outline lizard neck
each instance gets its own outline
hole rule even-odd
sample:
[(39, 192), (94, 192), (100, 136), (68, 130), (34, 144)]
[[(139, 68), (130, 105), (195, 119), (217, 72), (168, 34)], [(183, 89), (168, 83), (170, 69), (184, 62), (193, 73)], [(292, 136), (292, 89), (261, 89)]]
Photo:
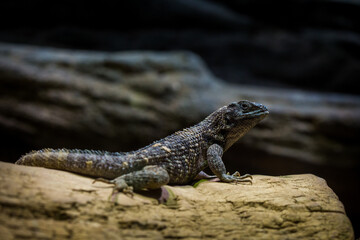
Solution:
[(223, 110), (226, 108), (221, 108), (215, 112), (210, 115), (204, 120), (198, 124), (205, 137), (207, 141), (210, 145), (215, 143), (223, 147), (224, 151), (228, 149), (236, 142), (242, 137), (252, 128), (266, 116), (267, 114), (258, 115), (256, 112), (253, 114), (243, 115), (247, 118), (229, 119), (226, 115), (226, 111)]

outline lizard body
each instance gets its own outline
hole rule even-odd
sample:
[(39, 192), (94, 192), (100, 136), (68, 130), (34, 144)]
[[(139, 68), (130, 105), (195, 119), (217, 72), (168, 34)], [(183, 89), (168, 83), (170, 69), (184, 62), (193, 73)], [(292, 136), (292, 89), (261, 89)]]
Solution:
[(167, 137), (135, 151), (124, 153), (88, 150), (46, 149), (31, 152), (21, 157), (15, 164), (45, 167), (79, 173), (95, 177), (114, 180), (108, 181), (115, 184), (115, 188), (120, 191), (130, 188), (139, 189), (146, 188), (151, 189), (160, 187), (166, 184), (185, 184), (192, 180), (199, 175), (204, 176), (203, 170), (208, 166), (217, 177), (223, 182), (244, 181), (250, 181), (245, 179), (248, 175), (241, 176), (237, 173), (230, 175), (226, 174), (226, 168), (221, 158), (223, 153), (240, 138), (259, 122), (269, 114), (266, 106), (244, 100), (232, 103), (219, 109), (211, 114), (201, 122), (196, 125), (177, 132)]

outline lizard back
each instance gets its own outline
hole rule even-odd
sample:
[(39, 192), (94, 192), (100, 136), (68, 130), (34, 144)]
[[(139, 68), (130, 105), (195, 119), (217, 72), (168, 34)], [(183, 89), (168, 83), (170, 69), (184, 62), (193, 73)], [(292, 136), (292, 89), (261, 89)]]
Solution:
[(148, 165), (157, 165), (163, 167), (168, 171), (170, 178), (170, 183), (185, 183), (192, 179), (198, 172), (206, 167), (206, 161), (198, 161), (204, 156), (203, 151), (206, 147), (202, 138), (203, 129), (199, 124), (175, 133), (163, 139), (157, 141), (136, 151), (128, 152), (113, 152), (90, 150), (68, 149), (51, 149), (49, 148), (31, 152), (21, 157), (16, 163), (22, 165), (37, 166), (73, 172), (91, 176), (112, 179), (128, 173), (139, 170)]

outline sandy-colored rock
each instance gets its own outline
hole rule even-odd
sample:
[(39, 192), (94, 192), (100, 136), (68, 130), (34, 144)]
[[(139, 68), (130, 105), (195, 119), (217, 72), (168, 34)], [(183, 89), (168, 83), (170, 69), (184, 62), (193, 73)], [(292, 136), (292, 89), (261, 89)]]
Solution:
[(253, 185), (238, 185), (215, 182), (202, 182), (195, 188), (191, 186), (165, 186), (171, 194), (167, 204), (158, 204), (157, 200), (138, 193), (132, 198), (122, 194), (112, 197), (111, 190), (107, 184), (101, 183), (92, 184), (93, 179), (66, 172), (34, 167), (29, 167), (0, 162), (0, 234), (3, 239), (26, 239), (30, 238), (45, 239), (162, 239), (170, 238), (181, 239), (315, 239), (354, 239), (353, 230), (342, 204), (323, 179), (310, 174), (274, 177), (255, 175)]

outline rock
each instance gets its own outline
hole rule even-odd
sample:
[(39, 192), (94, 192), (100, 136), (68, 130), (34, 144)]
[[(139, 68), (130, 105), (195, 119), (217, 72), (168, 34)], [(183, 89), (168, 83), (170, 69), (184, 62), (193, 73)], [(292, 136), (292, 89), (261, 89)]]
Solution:
[(146, 239), (178, 238), (187, 239), (207, 238), (226, 239), (334, 239), (354, 239), (352, 227), (342, 204), (323, 179), (310, 174), (281, 176), (277, 177), (259, 175), (255, 175), (253, 185), (243, 184), (231, 184), (215, 182), (202, 182), (195, 188), (191, 186), (166, 186), (171, 196), (167, 203), (163, 205), (143, 194), (138, 193), (132, 198), (120, 193), (115, 198), (111, 197), (111, 188), (102, 182), (92, 184), (93, 179), (66, 172), (34, 167), (29, 167), (0, 162), (0, 207), (0, 235), (8, 239), (31, 238), (54, 239), (131, 239), (135, 238)]

